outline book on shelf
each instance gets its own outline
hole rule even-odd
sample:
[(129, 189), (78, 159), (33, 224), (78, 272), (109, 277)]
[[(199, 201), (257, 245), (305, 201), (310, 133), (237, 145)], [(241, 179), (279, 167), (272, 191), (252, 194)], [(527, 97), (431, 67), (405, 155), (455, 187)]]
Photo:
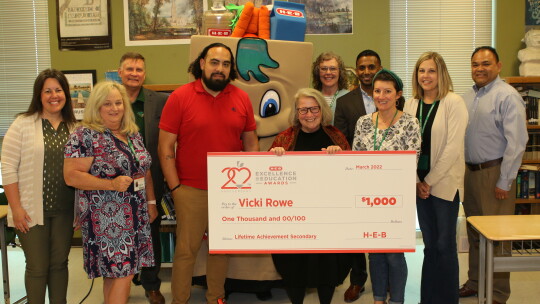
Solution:
[(540, 95), (540, 91), (532, 89), (528, 89), (521, 87), (515, 87), (521, 95), (525, 105), (526, 113), (526, 117), (528, 124), (533, 125), (539, 125), (539, 113), (540, 101), (539, 103)]
[(521, 170), (525, 170), (540, 171), (540, 164), (522, 164), (519, 169)]
[(161, 250), (161, 262), (164, 263), (170, 263), (173, 261), (175, 245), (175, 241), (174, 234), (170, 232), (160, 232)]
[(161, 207), (163, 211), (162, 220), (167, 220), (174, 221), (176, 218), (175, 212), (174, 203), (171, 197), (170, 193), (165, 193), (167, 194), (164, 194), (162, 199), (161, 202)]
[(529, 194), (529, 171), (527, 170), (521, 170), (521, 187), (520, 193), (521, 191), (521, 196), (520, 198), (524, 199), (528, 199), (529, 197), (528, 192)]
[(538, 129), (531, 129), (530, 131), (529, 129), (528, 139), (523, 156), (523, 160), (538, 160), (540, 164), (540, 130)]
[(536, 181), (535, 183), (537, 172), (539, 171), (528, 171), (529, 173), (529, 189), (527, 189), (529, 198), (536, 198)]
[(527, 93), (526, 94), (526, 96), (537, 98), (540, 98), (540, 91), (534, 90), (535, 89), (530, 89), (523, 92)]
[(516, 198), (525, 199), (540, 199), (540, 174), (539, 165), (530, 164), (522, 165), (518, 172), (516, 179)]

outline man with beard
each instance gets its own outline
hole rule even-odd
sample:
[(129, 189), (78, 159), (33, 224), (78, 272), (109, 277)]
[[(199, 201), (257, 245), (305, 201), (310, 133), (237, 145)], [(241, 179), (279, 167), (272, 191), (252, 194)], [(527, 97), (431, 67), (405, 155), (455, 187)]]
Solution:
[[(356, 72), (360, 82), (360, 86), (354, 90), (337, 99), (336, 109), (334, 119), (334, 124), (346, 137), (350, 145), (352, 145), (357, 121), (361, 116), (375, 112), (376, 108), (373, 99), (373, 78), (378, 71), (382, 69), (380, 58), (378, 54), (371, 50), (364, 50), (357, 55), (356, 62)], [(364, 253), (355, 253), (353, 258), (352, 269), (350, 275), (350, 285), (344, 295), (344, 301), (348, 303), (357, 300), (364, 289), (364, 285), (367, 279), (366, 260)]]
[[(173, 264), (171, 286), (174, 304), (184, 304), (189, 302), (194, 263), (201, 244), (204, 233), (208, 230), (207, 152), (259, 151), (258, 139), (255, 131), (256, 127), (251, 101), (245, 92), (229, 83), (237, 77), (233, 55), (229, 47), (221, 43), (213, 43), (204, 48), (200, 55), (191, 64), (188, 70), (197, 79), (179, 88), (172, 93), (164, 108), (160, 122), (158, 152), (165, 178), (171, 191), (175, 206), (177, 218), (177, 228), (176, 232), (177, 242)], [(224, 285), (228, 268), (228, 255), (208, 255), (206, 272), (208, 289), (206, 294), (207, 304), (214, 304), (225, 297)], [(208, 237), (212, 237), (211, 230)]]
[[(489, 46), (483, 46), (475, 49), (471, 57), (472, 78), (475, 84), (470, 90), (463, 95), (469, 114), (469, 121), (465, 136), (465, 156), (466, 168), (464, 182), (464, 190), (465, 194), (463, 205), (466, 216), (501, 215), (514, 215), (515, 186), (513, 182), (517, 175), (528, 138), (524, 101), (516, 90), (499, 77), (502, 65), (495, 49)], [(478, 290), (479, 270), (479, 233), (467, 223), (467, 230), (469, 245), (469, 261), (468, 280), (459, 290), (459, 297), (465, 297), (476, 295)], [(506, 303), (510, 295), (510, 272), (496, 272), (493, 276), (493, 304), (500, 303)], [(508, 254), (507, 244), (498, 242), (493, 251), (496, 256)]]

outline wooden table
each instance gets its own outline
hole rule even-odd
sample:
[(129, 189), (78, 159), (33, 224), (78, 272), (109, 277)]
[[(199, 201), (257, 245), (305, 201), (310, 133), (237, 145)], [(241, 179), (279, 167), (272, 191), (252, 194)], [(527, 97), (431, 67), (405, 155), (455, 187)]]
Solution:
[(7, 244), (5, 234), (5, 228), (7, 224), (7, 220), (8, 206), (6, 205), (0, 205), (0, 242), (2, 261), (3, 291), (4, 289), (4, 303), (9, 304), (10, 302), (9, 276), (9, 272), (7, 254)]
[[(503, 215), (499, 216), (472, 216), (467, 218), (468, 222), (480, 233), (479, 258), (479, 272), (478, 303), (492, 303), (493, 299), (493, 272), (500, 272), (525, 271), (540, 271), (540, 251), (534, 247), (535, 241), (540, 240), (540, 215)], [(494, 256), (494, 242), (501, 241), (521, 242), (532, 249), (527, 250), (513, 251), (511, 256)]]

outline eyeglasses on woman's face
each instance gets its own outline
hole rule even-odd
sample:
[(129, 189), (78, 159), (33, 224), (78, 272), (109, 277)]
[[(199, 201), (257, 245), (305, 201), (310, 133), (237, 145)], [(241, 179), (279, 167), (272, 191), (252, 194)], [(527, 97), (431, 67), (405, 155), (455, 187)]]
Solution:
[(312, 113), (313, 114), (319, 113), (320, 111), (320, 106), (315, 106), (311, 107), (307, 107), (297, 108), (298, 113), (303, 115), (308, 113), (308, 111)]
[(336, 73), (338, 71), (338, 67), (332, 66), (320, 66), (319, 69), (320, 72), (325, 73), (329, 72), (332, 73)]

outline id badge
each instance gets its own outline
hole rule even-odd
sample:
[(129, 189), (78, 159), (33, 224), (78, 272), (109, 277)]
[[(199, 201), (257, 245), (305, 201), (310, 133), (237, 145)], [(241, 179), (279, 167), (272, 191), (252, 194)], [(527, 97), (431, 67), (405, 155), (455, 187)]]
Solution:
[(142, 175), (136, 175), (134, 178), (134, 191), (140, 191), (145, 189), (145, 177)]
[(421, 154), (418, 161), (418, 170), (428, 170), (429, 168), (429, 155), (423, 154)]

